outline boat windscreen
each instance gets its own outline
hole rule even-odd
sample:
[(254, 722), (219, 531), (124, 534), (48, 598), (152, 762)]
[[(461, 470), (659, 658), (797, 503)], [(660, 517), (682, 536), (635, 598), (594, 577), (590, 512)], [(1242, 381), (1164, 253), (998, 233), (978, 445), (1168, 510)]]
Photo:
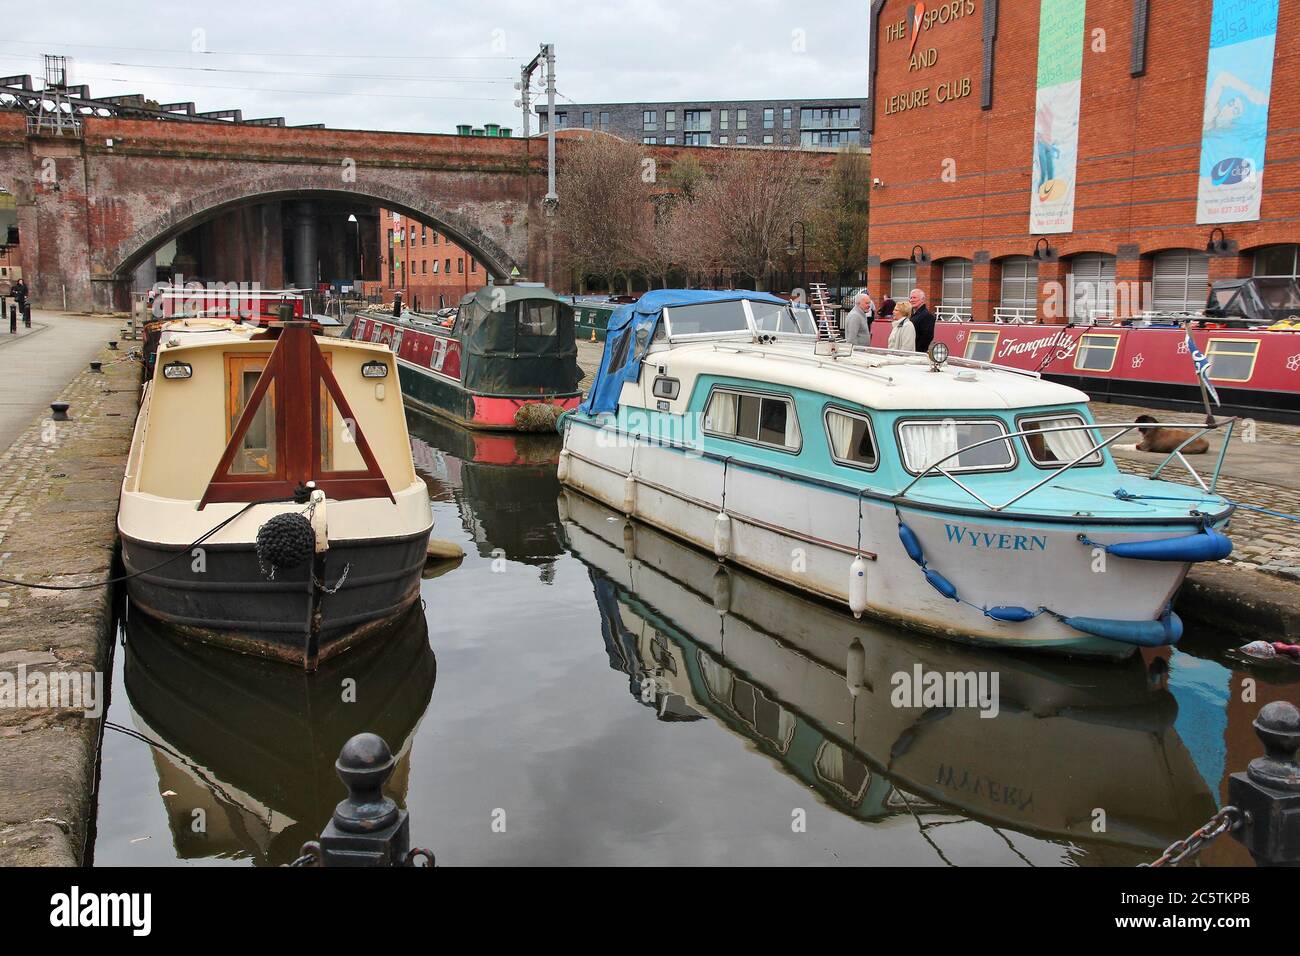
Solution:
[(668, 318), (671, 336), (729, 332), (749, 332), (749, 326), (742, 300), (731, 300), (678, 306), (663, 310)]
[(815, 327), (810, 310), (765, 302), (753, 301), (750, 304), (758, 332), (800, 334), (815, 335)]

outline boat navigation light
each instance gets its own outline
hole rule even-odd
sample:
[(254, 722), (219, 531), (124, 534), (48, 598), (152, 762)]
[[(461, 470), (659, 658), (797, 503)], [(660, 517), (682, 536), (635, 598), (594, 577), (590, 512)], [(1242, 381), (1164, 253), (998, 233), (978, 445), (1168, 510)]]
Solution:
[(363, 377), (369, 379), (382, 378), (386, 378), (388, 374), (388, 367), (386, 363), (378, 360), (374, 360), (362, 364), (362, 373)]
[(173, 380), (188, 379), (192, 377), (192, 367), (190, 364), (177, 361), (173, 361), (163, 366), (163, 375), (165, 379)]
[(931, 372), (938, 372), (943, 364), (948, 360), (950, 353), (948, 346), (941, 342), (933, 342), (928, 350), (927, 354), (932, 365)]

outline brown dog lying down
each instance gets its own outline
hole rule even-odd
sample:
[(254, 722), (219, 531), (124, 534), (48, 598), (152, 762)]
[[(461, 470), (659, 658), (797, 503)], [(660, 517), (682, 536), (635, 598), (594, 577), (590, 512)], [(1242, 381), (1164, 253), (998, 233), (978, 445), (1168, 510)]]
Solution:
[[(1142, 427), (1138, 429), (1143, 438), (1136, 447), (1138, 451), (1142, 451), (1169, 454), (1174, 451), (1194, 433), (1190, 430), (1159, 426), (1155, 427)], [(1201, 436), (1181, 449), (1183, 454), (1203, 454), (1209, 451), (1209, 442)], [(1155, 423), (1156, 419), (1147, 415), (1139, 415), (1135, 421)]]

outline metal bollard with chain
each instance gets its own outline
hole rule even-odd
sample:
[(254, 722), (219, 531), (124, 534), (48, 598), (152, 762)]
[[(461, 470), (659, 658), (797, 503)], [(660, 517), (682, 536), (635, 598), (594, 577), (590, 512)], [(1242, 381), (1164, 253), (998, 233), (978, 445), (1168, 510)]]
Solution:
[(340, 867), (434, 867), (435, 855), (427, 849), (409, 847), (409, 814), (382, 792), (382, 787), (394, 770), (396, 762), (387, 743), (375, 733), (362, 733), (344, 743), (335, 767), (348, 790), (348, 796), (340, 802), (318, 840), (304, 843), (300, 856), (289, 866)]

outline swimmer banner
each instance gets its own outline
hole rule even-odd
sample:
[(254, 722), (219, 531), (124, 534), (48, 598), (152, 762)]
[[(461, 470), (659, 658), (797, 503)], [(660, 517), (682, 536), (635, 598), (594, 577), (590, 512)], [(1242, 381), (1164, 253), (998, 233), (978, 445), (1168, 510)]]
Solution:
[(1086, 0), (1040, 0), (1040, 31), (1038, 53), (1033, 184), (1030, 211), (1030, 234), (1066, 234), (1073, 230), (1079, 133), (1081, 79), (1084, 45)]
[(1257, 221), (1260, 215), (1279, 0), (1214, 0), (1211, 25), (1199, 176), (1197, 223), (1210, 224)]

